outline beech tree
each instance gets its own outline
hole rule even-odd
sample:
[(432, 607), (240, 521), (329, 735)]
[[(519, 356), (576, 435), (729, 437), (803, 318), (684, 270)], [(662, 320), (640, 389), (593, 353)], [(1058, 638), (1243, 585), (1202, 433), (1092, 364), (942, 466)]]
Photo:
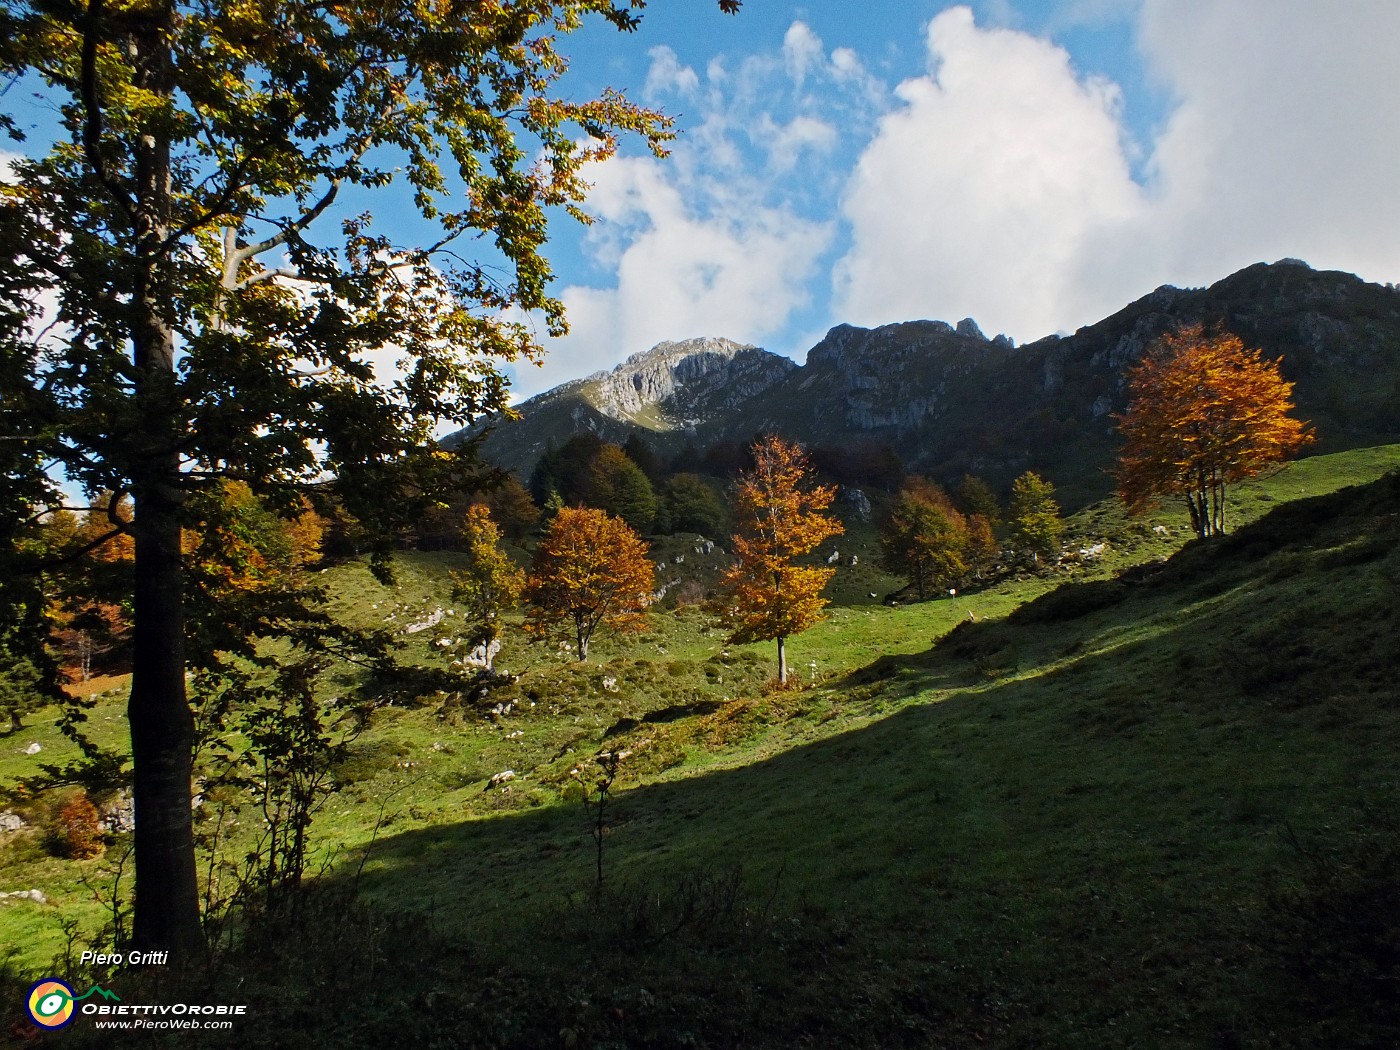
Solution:
[(678, 473), (670, 478), (664, 489), (657, 513), (657, 531), (662, 533), (693, 532), (706, 536), (717, 536), (728, 530), (728, 512), (722, 500), (710, 483), (698, 475), (690, 473)]
[(467, 565), (464, 569), (452, 572), (454, 601), (462, 603), (466, 644), (483, 649), (486, 669), (491, 670), (494, 659), (493, 643), (500, 639), (503, 629), (503, 615), (517, 605), (525, 584), (525, 575), (500, 547), (500, 534), (487, 507), (481, 504), (472, 504), (468, 509), (464, 528)]
[(585, 502), (623, 519), (633, 529), (642, 534), (650, 532), (656, 517), (657, 503), (652, 484), (640, 467), (616, 444), (605, 444), (589, 462), (585, 498)]
[(59, 695), (57, 669), (50, 653), (36, 641), (44, 635), (42, 596), (34, 595), (29, 603), (14, 602), (8, 609), (10, 622), (0, 622), (0, 719), (9, 723), (2, 731), (13, 732), (22, 729), (24, 715), (57, 699)]
[(920, 599), (926, 598), (928, 588), (944, 589), (961, 579), (968, 569), (967, 557), (968, 531), (966, 520), (954, 507), (942, 488), (915, 474), (906, 479), (882, 527), (880, 539), (882, 563), (889, 571), (910, 578)]
[(541, 516), (528, 491), (515, 475), (507, 474), (500, 484), (488, 490), (481, 498), (489, 510), (491, 518), (503, 534), (519, 544), (538, 524)]
[(993, 527), (988, 518), (980, 514), (971, 514), (966, 519), (966, 528), (964, 546), (964, 559), (971, 574), (979, 579), (994, 567), (1001, 552), (1000, 547), (996, 540)]
[(965, 473), (956, 490), (957, 502), (961, 508), (969, 517), (980, 516), (994, 531), (1001, 521), (1001, 506), (995, 494), (987, 483), (980, 477)]
[(1054, 486), (1030, 470), (1014, 480), (1007, 521), (1008, 538), (1017, 552), (1030, 554), (1033, 561), (1054, 557), (1058, 551), (1063, 527), (1059, 506), (1054, 497)]
[(1125, 440), (1116, 475), (1120, 497), (1132, 513), (1139, 513), (1171, 495), (1185, 501), (1193, 530), (1202, 539), (1225, 531), (1227, 486), (1253, 476), (1295, 454), (1314, 437), (1307, 424), (1291, 416), (1293, 384), (1282, 379), (1279, 361), (1266, 361), (1259, 350), (1247, 349), (1238, 337), (1229, 333), (1209, 334), (1198, 324), (1162, 336), (1128, 373), (1129, 407), (1117, 420)]
[(655, 587), (654, 571), (646, 544), (625, 522), (593, 507), (559, 507), (536, 551), (525, 587), (525, 596), (532, 606), (528, 629), (543, 639), (562, 629), (571, 635), (579, 661), (585, 660), (593, 634), (603, 623), (617, 630), (639, 627)]
[[(42, 79), (61, 118), (61, 138), (43, 158), (18, 161), (0, 187), (0, 431), (12, 439), (0, 505), (55, 503), (54, 471), (81, 489), (131, 495), (135, 514), (108, 531), (131, 536), (135, 552), (133, 676), (128, 710), (136, 822), (133, 944), (187, 961), (202, 950), (190, 809), (193, 717), (186, 693), (186, 579), (181, 540), (191, 494), (226, 477), (243, 480), (282, 513), (297, 512), (303, 492), (330, 489), (375, 539), (381, 569), (392, 534), (470, 465), (471, 449), (449, 454), (429, 442), (441, 420), (462, 424), (507, 404), (500, 362), (540, 353), (528, 313), (553, 335), (565, 331), (562, 304), (547, 292), (551, 271), (542, 254), (551, 207), (581, 215), (583, 165), (614, 152), (620, 132), (634, 132), (660, 153), (668, 121), (610, 91), (582, 102), (560, 99), (556, 83), (566, 64), (555, 41), (593, 14), (624, 30), (634, 27), (639, 0), (507, 0), (483, 5), (417, 4), (145, 0), (70, 4), (15, 0), (0, 10), (0, 70)], [(389, 188), (418, 209), (408, 244), (381, 230), (362, 208)], [(371, 353), (389, 349), (399, 368), (377, 372)], [(57, 299), (56, 326), (41, 322), (39, 302)]]
[(814, 551), (822, 542), (845, 531), (838, 520), (823, 513), (834, 499), (835, 488), (814, 484), (807, 458), (800, 446), (769, 435), (752, 446), (753, 468), (740, 474), (735, 497), (736, 531), (731, 540), (737, 561), (720, 581), (727, 598), (725, 620), (734, 629), (729, 640), (739, 643), (776, 640), (780, 683), (787, 683), (786, 638), (804, 631), (820, 620), (827, 601), (820, 593), (836, 572), (833, 568), (799, 564), (796, 560)]

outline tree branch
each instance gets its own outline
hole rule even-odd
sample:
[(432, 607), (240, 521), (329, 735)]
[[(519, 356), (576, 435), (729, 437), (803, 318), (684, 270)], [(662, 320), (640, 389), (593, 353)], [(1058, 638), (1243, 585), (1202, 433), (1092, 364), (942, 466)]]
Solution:
[(127, 528), (116, 528), (87, 543), (80, 547), (61, 556), (42, 560), (29, 567), (12, 570), (21, 576), (30, 576), (71, 563), (88, 554), (120, 535), (129, 533)]
[(291, 267), (281, 267), (272, 269), (265, 269), (235, 284), (233, 290), (244, 290), (256, 284), (279, 277), (290, 278), (300, 278), (300, 271)]
[(101, 183), (130, 219), (135, 219), (136, 203), (120, 181), (110, 173), (100, 150), (103, 130), (102, 112), (96, 67), (98, 39), (97, 27), (102, 11), (102, 0), (90, 0), (84, 25), (81, 58), (80, 93), (85, 113), (82, 130), (84, 155)]
[(22, 525), (26, 527), (37, 523), (47, 516), (63, 511), (75, 513), (82, 512), (91, 512), (98, 509), (93, 507), (84, 507), (60, 505), (45, 508), (25, 519)]
[(122, 500), (127, 494), (125, 489), (115, 487), (109, 498), (106, 509), (106, 515), (110, 523), (117, 527), (119, 532), (126, 532), (129, 528), (129, 522), (119, 517), (118, 510)]
[(332, 182), (326, 193), (312, 208), (305, 212), (295, 221), (281, 228), (277, 233), (262, 241), (236, 249), (233, 257), (238, 264), (253, 258), (286, 243), (293, 233), (302, 231), (313, 222), (335, 201), (340, 185), (340, 179)]

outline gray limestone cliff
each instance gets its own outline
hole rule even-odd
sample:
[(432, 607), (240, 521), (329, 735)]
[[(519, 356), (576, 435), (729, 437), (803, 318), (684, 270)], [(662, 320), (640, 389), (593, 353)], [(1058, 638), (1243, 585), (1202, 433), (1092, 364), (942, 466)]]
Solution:
[(590, 401), (600, 412), (616, 420), (648, 423), (667, 429), (690, 429), (715, 413), (727, 411), (760, 394), (797, 367), (791, 360), (754, 347), (715, 336), (664, 342), (631, 357), (611, 371), (590, 377)]

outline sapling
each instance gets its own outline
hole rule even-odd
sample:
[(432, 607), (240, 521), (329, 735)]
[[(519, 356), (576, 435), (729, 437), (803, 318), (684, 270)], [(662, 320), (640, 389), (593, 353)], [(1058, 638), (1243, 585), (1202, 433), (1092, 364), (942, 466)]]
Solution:
[[(611, 799), (611, 791), (622, 762), (632, 753), (628, 750), (602, 752), (594, 758), (599, 768), (593, 791), (583, 784), (582, 802), (589, 821), (589, 832), (595, 843), (596, 873), (596, 890), (601, 891), (604, 880), (604, 841), (609, 830), (607, 815)], [(582, 781), (582, 772), (576, 768), (571, 773)]]

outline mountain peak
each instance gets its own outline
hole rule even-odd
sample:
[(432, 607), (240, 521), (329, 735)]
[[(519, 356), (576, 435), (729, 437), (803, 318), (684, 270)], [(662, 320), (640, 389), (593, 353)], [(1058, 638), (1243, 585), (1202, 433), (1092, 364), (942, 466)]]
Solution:
[(649, 349), (632, 354), (624, 362), (605, 374), (613, 374), (625, 372), (640, 366), (645, 366), (662, 361), (673, 361), (699, 354), (709, 354), (728, 359), (745, 350), (759, 350), (755, 345), (739, 343), (726, 337), (711, 336), (702, 336), (679, 340), (670, 340), (659, 342)]
[(611, 371), (597, 375), (591, 380), (590, 400), (603, 415), (626, 422), (645, 422), (662, 429), (688, 426), (694, 417), (761, 392), (796, 366), (794, 362), (754, 346), (719, 337), (710, 336), (658, 343), (649, 350), (634, 354)]
[(1300, 412), (1334, 445), (1393, 441), (1400, 425), (1392, 396), (1400, 377), (1400, 290), (1368, 283), (1355, 276), (1287, 263), (1252, 265), (1203, 289), (1158, 288), (1097, 323), (1020, 347), (1002, 334), (989, 339), (975, 322), (912, 321), (867, 328), (838, 323), (808, 352), (804, 367), (754, 346), (714, 337), (660, 343), (607, 372), (565, 385), (519, 406), (520, 421), (498, 421), (485, 453), (501, 465), (527, 471), (547, 448), (585, 430), (619, 443), (637, 432), (664, 456), (722, 441), (746, 442), (760, 432), (779, 432), (805, 442), (851, 448), (870, 441), (889, 442), (909, 466), (946, 479), (971, 471), (1001, 485), (1029, 467), (1080, 486), (1080, 495), (1101, 491), (1118, 440), (1112, 416), (1126, 407), (1124, 373), (1162, 333), (1189, 322), (1219, 325), (1283, 362)]

